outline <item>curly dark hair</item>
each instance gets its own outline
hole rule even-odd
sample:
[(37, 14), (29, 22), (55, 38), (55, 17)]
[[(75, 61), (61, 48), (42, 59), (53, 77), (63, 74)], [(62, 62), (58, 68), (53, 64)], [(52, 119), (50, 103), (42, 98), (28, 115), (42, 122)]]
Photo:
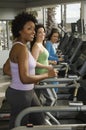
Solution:
[(15, 17), (15, 18), (12, 22), (12, 26), (11, 30), (13, 35), (13, 38), (15, 38), (19, 37), (20, 33), (19, 35), (19, 31), (23, 29), (24, 25), (29, 21), (32, 21), (35, 25), (37, 23), (37, 19), (35, 18), (36, 17), (31, 14), (26, 13), (28, 12), (23, 12), (21, 13), (16, 16)]

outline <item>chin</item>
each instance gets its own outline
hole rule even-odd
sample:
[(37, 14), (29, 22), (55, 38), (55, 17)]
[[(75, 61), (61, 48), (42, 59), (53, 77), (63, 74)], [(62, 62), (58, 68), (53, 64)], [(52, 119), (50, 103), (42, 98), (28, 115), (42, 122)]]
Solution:
[(34, 38), (31, 38), (30, 41), (33, 41)]
[(34, 41), (32, 40), (34, 39), (30, 39), (30, 42)]

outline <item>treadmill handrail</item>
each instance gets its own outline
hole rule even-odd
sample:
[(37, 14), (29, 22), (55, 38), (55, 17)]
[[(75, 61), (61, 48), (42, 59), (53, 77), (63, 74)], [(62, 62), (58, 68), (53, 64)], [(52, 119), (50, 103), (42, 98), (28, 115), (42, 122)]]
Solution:
[(25, 127), (27, 126), (21, 126), (13, 128), (12, 130), (86, 130), (86, 124), (64, 124), (60, 125), (51, 125), (53, 126), (45, 125), (35, 126), (29, 127), (30, 126)]
[(74, 78), (76, 77), (72, 78), (59, 78), (55, 77), (57, 78), (48, 78), (40, 81), (43, 82), (55, 82), (53, 81), (62, 82), (73, 82), (75, 79), (76, 81), (80, 80), (80, 77)]
[(69, 106), (65, 105), (67, 106), (50, 106), (52, 107), (48, 106), (44, 106), (36, 107), (32, 107), (26, 108), (20, 112), (15, 121), (15, 127), (16, 127), (20, 126), (21, 122), (21, 121), (25, 115), (30, 114), (28, 113), (42, 112), (48, 112), (46, 111), (50, 112), (55, 111), (61, 112), (62, 110), (64, 112), (65, 111), (69, 112), (68, 111), (72, 112), (71, 111), (77, 112), (80, 111), (86, 111), (86, 105), (80, 106)]
[(43, 85), (35, 85), (35, 89), (42, 89), (46, 88), (44, 89), (49, 88), (72, 88), (77, 86), (74, 84), (69, 85), (67, 84), (45, 84)]

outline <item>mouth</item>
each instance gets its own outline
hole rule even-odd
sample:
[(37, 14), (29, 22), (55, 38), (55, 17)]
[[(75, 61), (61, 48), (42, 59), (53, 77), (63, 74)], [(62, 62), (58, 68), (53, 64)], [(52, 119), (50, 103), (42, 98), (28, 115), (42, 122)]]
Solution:
[(34, 39), (34, 35), (32, 35), (31, 38), (32, 41)]
[(34, 35), (31, 35), (31, 38), (34, 38)]

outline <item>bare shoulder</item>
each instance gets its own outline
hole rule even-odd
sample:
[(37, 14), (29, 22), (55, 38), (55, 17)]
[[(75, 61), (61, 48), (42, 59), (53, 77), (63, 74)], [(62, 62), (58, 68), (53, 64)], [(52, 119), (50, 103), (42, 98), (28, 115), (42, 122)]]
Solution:
[(32, 50), (37, 50), (35, 51), (40, 50), (40, 46), (39, 48), (38, 44), (35, 43), (33, 46)]
[(15, 52), (13, 53), (17, 52), (15, 53), (21, 53), (23, 51), (27, 51), (27, 49), (26, 45), (22, 44), (17, 44), (13, 45), (13, 46), (11, 50), (11, 52)]
[(9, 54), (11, 61), (18, 62), (19, 58), (20, 59), (22, 60), (24, 56), (25, 58), (26, 54), (27, 56), (28, 50), (26, 46), (26, 45), (19, 44), (15, 44), (12, 48), (10, 52), (10, 56)]

